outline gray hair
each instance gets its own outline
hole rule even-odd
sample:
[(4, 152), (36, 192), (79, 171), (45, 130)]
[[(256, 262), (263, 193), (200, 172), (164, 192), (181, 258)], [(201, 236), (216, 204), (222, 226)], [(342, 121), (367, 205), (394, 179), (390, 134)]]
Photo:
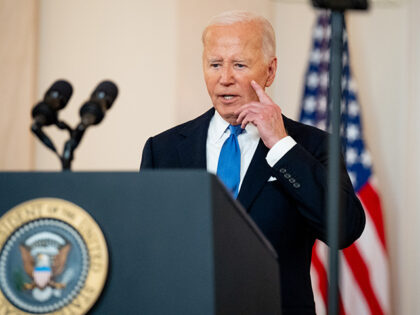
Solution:
[(219, 14), (211, 18), (208, 24), (204, 30), (202, 34), (202, 39), (203, 45), (209, 27), (216, 25), (231, 25), (236, 23), (245, 22), (257, 22), (261, 26), (262, 34), (262, 50), (265, 58), (267, 62), (272, 58), (276, 56), (276, 48), (275, 35), (274, 30), (270, 22), (264, 17), (248, 11), (236, 10), (232, 11), (226, 11)]

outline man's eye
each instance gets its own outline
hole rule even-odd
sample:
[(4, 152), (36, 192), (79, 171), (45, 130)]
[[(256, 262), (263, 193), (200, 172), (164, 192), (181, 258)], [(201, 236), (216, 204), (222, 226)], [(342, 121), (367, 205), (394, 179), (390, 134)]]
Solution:
[(246, 65), (238, 63), (234, 65), (238, 68), (245, 68), (246, 66)]
[(219, 68), (220, 66), (220, 64), (218, 63), (211, 63), (210, 66), (212, 68)]

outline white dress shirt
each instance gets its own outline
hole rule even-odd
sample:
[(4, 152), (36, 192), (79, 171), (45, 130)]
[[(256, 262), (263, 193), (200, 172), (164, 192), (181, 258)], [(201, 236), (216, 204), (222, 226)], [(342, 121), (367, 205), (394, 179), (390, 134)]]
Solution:
[[(224, 120), (216, 110), (215, 113), (211, 120), (209, 125), (206, 146), (207, 170), (209, 173), (216, 174), (217, 172), (218, 161), (221, 149), (226, 139), (230, 136), (229, 123)], [(257, 127), (250, 122), (238, 137), (238, 141), (241, 153), (240, 181), (239, 188), (240, 189), (246, 173), (257, 147), (260, 139), (259, 133)], [(267, 163), (272, 167), (296, 144), (295, 140), (291, 137), (287, 136), (276, 143), (269, 151), (266, 157)]]

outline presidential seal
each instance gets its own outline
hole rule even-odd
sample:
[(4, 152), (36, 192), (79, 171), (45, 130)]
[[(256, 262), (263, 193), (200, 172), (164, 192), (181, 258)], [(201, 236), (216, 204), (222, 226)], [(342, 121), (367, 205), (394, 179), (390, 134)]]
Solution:
[(105, 239), (98, 225), (88, 213), (73, 203), (61, 199), (46, 198), (32, 200), (19, 205), (5, 213), (0, 219), (0, 314), (85, 314), (93, 305), (99, 296), (105, 283), (108, 267), (108, 254)]

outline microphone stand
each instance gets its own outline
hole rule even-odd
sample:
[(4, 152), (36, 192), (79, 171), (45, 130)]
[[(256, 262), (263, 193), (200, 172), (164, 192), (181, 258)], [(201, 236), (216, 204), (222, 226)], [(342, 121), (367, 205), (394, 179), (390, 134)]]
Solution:
[(65, 142), (65, 143), (63, 151), (63, 155), (61, 156), (62, 170), (65, 171), (70, 171), (71, 169), (71, 164), (73, 160), (74, 156), (73, 154), (75, 149), (76, 149), (80, 142), (88, 126), (82, 123), (80, 123), (75, 129), (71, 131), (71, 136), (69, 140)]
[[(46, 94), (45, 98), (50, 97), (49, 102), (41, 102), (32, 109), (32, 114), (34, 121), (31, 130), (41, 141), (45, 145), (57, 155), (60, 160), (63, 171), (70, 171), (75, 149), (77, 148), (86, 130), (89, 126), (96, 125), (101, 122), (104, 117), (105, 113), (112, 105), (118, 94), (118, 88), (112, 81), (102, 81), (95, 89), (90, 98), (80, 109), (81, 121), (74, 130), (66, 123), (57, 119), (57, 111), (64, 107), (71, 95), (72, 91), (70, 84), (64, 81), (57, 81)], [(47, 126), (53, 124), (60, 129), (69, 131), (70, 139), (65, 142), (62, 155), (60, 156), (51, 140), (42, 130), (42, 126)], [(54, 88), (64, 90), (66, 98), (56, 100), (49, 91)], [(51, 107), (50, 103), (54, 101), (58, 103)], [(64, 101), (64, 104), (59, 103)]]
[(329, 266), (328, 315), (338, 315), (339, 309), (339, 250), (341, 215), (340, 210), (340, 186), (341, 182), (340, 163), (341, 137), (340, 129), (342, 115), (341, 114), (342, 88), (342, 71), (343, 65), (342, 61), (343, 49), (344, 17), (345, 10), (350, 9), (364, 10), (368, 9), (368, 4), (367, 0), (312, 0), (314, 6), (331, 10), (331, 30), (330, 53), (329, 86), (329, 93), (328, 97), (329, 107), (329, 114), (331, 126), (328, 148), (328, 161), (327, 194), (326, 198), (327, 202), (327, 238), (330, 249), (329, 252)]
[(330, 248), (329, 255), (329, 278), (328, 301), (328, 314), (333, 315), (338, 314), (339, 288), (339, 251), (340, 229), (340, 187), (341, 183), (340, 164), (341, 134), (340, 136), (342, 88), (341, 86), (342, 76), (342, 61), (343, 45), (344, 15), (343, 11), (338, 11), (334, 10), (331, 14), (330, 69), (329, 72), (329, 101), (331, 129), (331, 136), (329, 137), (328, 152), (328, 177), (327, 200), (327, 226), (328, 243)]
[(68, 131), (70, 135), (70, 139), (65, 142), (63, 152), (61, 156), (57, 151), (54, 144), (48, 136), (43, 132), (42, 128), (43, 126), (35, 122), (31, 125), (31, 130), (40, 140), (43, 144), (56, 154), (60, 161), (62, 167), (62, 171), (70, 171), (72, 162), (74, 157), (74, 151), (78, 146), (88, 126), (82, 122), (73, 130), (68, 124), (63, 121), (57, 121), (53, 123), (60, 129)]
[(63, 154), (60, 159), (61, 160), (62, 168), (63, 171), (70, 171), (71, 169), (71, 164), (73, 160), (74, 156), (73, 154), (74, 150), (74, 141), (73, 139), (69, 139), (64, 145)]

